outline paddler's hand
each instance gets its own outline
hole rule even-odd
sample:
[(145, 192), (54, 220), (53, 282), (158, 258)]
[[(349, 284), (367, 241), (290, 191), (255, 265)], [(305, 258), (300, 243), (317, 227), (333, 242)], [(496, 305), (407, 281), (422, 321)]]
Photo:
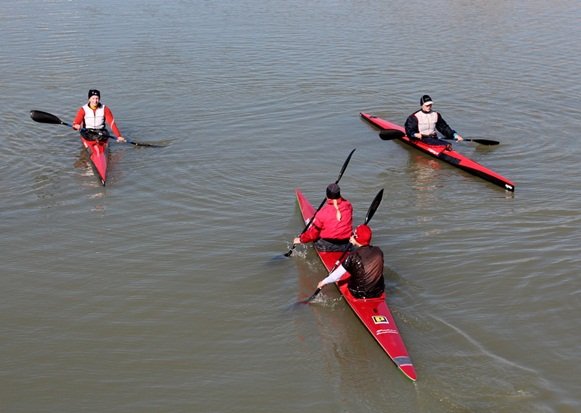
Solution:
[(81, 125), (79, 124), (73, 124), (72, 127), (73, 129), (77, 130), (77, 131), (81, 129)]
[(325, 285), (327, 285), (323, 283), (323, 280), (322, 280), (317, 284), (317, 288), (320, 289)]
[(301, 244), (300, 237), (296, 237), (295, 239), (294, 237), (293, 244)]
[(121, 143), (125, 143), (126, 141), (126, 139), (124, 137), (120, 136), (118, 138), (117, 136), (116, 142)]
[(458, 141), (462, 141), (464, 140), (462, 136), (460, 134), (456, 133), (454, 135), (455, 140)]

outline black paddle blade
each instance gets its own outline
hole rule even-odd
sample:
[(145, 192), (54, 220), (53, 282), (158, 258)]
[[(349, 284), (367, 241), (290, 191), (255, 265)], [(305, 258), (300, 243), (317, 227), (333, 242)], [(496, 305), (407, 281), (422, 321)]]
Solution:
[(289, 251), (284, 254), (282, 254), (286, 257), (290, 257), (295, 248), (295, 244), (293, 244), (293, 245), (289, 250)]
[(405, 134), (405, 133), (399, 130), (391, 129), (387, 129), (380, 131), (379, 135), (382, 140), (392, 140), (401, 138), (406, 135)]
[(380, 204), (382, 200), (384, 190), (382, 188), (377, 194), (371, 204), (368, 210), (364, 223), (367, 224), (372, 218)]
[(63, 122), (56, 116), (46, 112), (34, 110), (33, 109), (30, 113), (31, 118), (35, 121), (40, 123), (57, 124), (63, 124)]
[(311, 302), (321, 291), (321, 288), (317, 288), (313, 294), (311, 296), (306, 299), (295, 303), (293, 306), (295, 308), (301, 305), (302, 304), (307, 304)]
[(492, 146), (494, 145), (498, 145), (501, 143), (499, 142), (494, 140), (484, 139), (463, 139), (466, 141), (471, 141), (484, 145)]
[(346, 159), (342, 167), (339, 175), (335, 183), (338, 184), (338, 183), (341, 179), (342, 176), (348, 165), (353, 154), (356, 149), (355, 147), (350, 153)]

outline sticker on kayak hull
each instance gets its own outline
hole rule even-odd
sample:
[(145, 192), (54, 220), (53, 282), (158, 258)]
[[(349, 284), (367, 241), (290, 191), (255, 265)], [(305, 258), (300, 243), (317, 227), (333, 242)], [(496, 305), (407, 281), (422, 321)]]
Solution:
[(398, 331), (394, 329), (380, 329), (375, 332), (375, 334), (378, 336), (384, 334), (395, 334), (399, 335), (399, 331)]
[(373, 317), (372, 315), (372, 319), (374, 323), (375, 324), (389, 324), (389, 322), (388, 318), (382, 315), (374, 315)]

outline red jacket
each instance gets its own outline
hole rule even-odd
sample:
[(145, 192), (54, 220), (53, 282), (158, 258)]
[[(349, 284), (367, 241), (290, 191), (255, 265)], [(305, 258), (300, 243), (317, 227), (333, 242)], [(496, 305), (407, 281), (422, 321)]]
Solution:
[[(320, 238), (326, 239), (343, 240), (348, 240), (352, 234), (352, 220), (353, 208), (350, 202), (342, 197), (337, 200), (328, 200), (321, 210), (316, 214), (313, 222), (307, 231), (300, 236), (301, 243), (306, 243), (314, 241)], [(336, 201), (337, 207), (334, 206)]]

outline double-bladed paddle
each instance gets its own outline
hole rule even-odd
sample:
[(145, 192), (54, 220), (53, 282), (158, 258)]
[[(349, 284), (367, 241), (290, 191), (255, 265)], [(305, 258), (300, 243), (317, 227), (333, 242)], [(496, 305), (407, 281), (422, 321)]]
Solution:
[[(42, 111), (32, 110), (30, 113), (31, 118), (35, 121), (41, 123), (55, 124), (59, 124), (67, 126), (72, 128), (73, 126), (63, 121), (55, 115)], [(146, 143), (142, 143), (131, 141), (126, 139), (126, 143), (128, 143), (136, 146), (147, 147), (164, 147), (164, 145), (159, 145)], [(116, 139), (118, 138), (114, 136), (109, 136)]]
[[(357, 149), (353, 149), (348, 156), (343, 165), (340, 172), (335, 184), (338, 184), (342, 177), (344, 172), (346, 169), (354, 152)], [(327, 199), (325, 198), (315, 212), (313, 216), (307, 223), (305, 227), (299, 235), (299, 236), (306, 232), (314, 220), (315, 216), (324, 205)], [(283, 255), (288, 258), (292, 253), (296, 246), (297, 245), (293, 243), (292, 247), (290, 248), (288, 252)]]
[[(383, 194), (383, 188), (377, 194), (371, 204), (367, 212), (364, 223), (366, 226), (375, 213), (377, 209), (381, 202)], [(295, 305), (306, 304), (313, 300), (320, 292), (322, 288), (317, 288), (311, 296), (306, 299), (296, 303)], [(335, 266), (329, 273), (329, 274), (333, 272), (343, 261), (349, 251), (345, 251), (341, 257), (340, 257)]]
[[(405, 133), (399, 130), (395, 129), (386, 129), (380, 131), (379, 135), (382, 140), (391, 140), (398, 139), (406, 135)], [(479, 143), (479, 144), (491, 146), (492, 145), (498, 145), (500, 142), (494, 140), (484, 139), (479, 139), (464, 138), (462, 141)], [(451, 140), (455, 140), (452, 138), (445, 137), (442, 139)]]

